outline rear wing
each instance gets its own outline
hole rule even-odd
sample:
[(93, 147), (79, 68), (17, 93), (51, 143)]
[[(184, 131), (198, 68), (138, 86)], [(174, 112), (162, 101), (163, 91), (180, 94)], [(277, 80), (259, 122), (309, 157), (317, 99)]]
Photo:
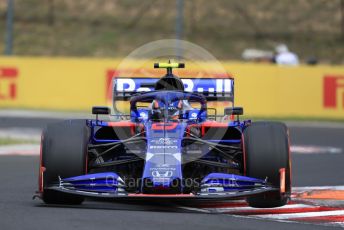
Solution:
[[(198, 93), (204, 95), (208, 101), (217, 101), (230, 102), (234, 103), (234, 79), (232, 78), (181, 78), (184, 85), (186, 92), (194, 93)], [(154, 91), (154, 87), (159, 78), (127, 78), (117, 77), (113, 79), (113, 102), (122, 101), (129, 101), (132, 96), (141, 92)]]

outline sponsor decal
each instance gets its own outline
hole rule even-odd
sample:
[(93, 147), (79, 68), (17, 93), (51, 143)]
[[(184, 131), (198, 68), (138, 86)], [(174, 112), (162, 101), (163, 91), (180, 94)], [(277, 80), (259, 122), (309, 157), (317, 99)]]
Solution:
[(158, 138), (160, 139), (155, 139), (151, 140), (151, 143), (165, 145), (172, 145), (178, 142), (178, 140), (170, 138)]
[(150, 170), (153, 171), (167, 171), (165, 170), (170, 171), (176, 171), (176, 168), (172, 167), (151, 167)]
[(175, 168), (168, 167), (164, 168), (158, 167), (152, 167), (154, 168), (150, 168), (151, 174), (155, 183), (162, 183), (169, 182), (170, 179), (173, 175), (176, 170)]
[(17, 84), (18, 72), (17, 68), (13, 68), (7, 67), (9, 68), (1, 67), (0, 68), (0, 100), (15, 100), (17, 96)]
[(148, 119), (148, 116), (146, 112), (140, 112), (140, 117), (143, 119)]
[(152, 172), (152, 176), (155, 177), (170, 177), (174, 174), (173, 173), (172, 171), (163, 171), (153, 170)]
[(172, 122), (174, 123), (153, 123), (151, 127), (152, 130), (163, 130), (168, 131), (175, 130), (177, 128), (178, 124), (177, 122)]
[[(323, 104), (325, 108), (331, 109), (340, 108), (344, 109), (344, 75), (342, 76), (325, 76), (323, 80)], [(341, 101), (341, 105), (338, 99), (339, 97)]]
[(152, 145), (154, 146), (150, 146), (150, 149), (178, 149), (178, 146), (172, 145), (160, 145), (156, 146)]
[[(232, 92), (232, 85), (233, 79), (181, 79), (184, 85), (186, 92), (206, 92), (213, 93), (217, 92), (230, 93)], [(153, 90), (153, 86), (145, 86), (145, 84), (153, 85), (159, 79), (143, 78), (132, 79), (130, 78), (115, 78), (115, 86), (117, 92), (144, 92)]]
[(191, 113), (191, 118), (197, 118), (197, 114), (198, 113), (195, 112)]

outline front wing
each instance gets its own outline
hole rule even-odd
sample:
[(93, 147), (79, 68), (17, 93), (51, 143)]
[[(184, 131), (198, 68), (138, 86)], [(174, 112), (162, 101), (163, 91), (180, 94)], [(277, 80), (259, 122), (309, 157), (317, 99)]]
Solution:
[(172, 200), (170, 199), (185, 200), (222, 200), (239, 198), (246, 197), (273, 191), (279, 191), (279, 188), (269, 187), (263, 187), (254, 189), (237, 191), (229, 192), (218, 193), (186, 194), (153, 194), (131, 193), (116, 193), (98, 192), (94, 192), (79, 190), (68, 189), (63, 187), (57, 186), (51, 186), (46, 189), (54, 190), (60, 192), (67, 193), (86, 197), (103, 199), (110, 200), (129, 200), (152, 199), (157, 199), (161, 200), (165, 199)]
[(140, 193), (128, 193), (125, 189), (125, 183), (121, 177), (117, 174), (112, 172), (106, 172), (104, 173), (89, 174), (63, 179), (59, 178), (58, 183), (46, 186), (44, 190), (52, 190), (81, 196), (105, 199), (169, 199), (188, 200), (199, 199), (203, 200), (212, 199), (217, 199), (221, 200), (252, 196), (258, 194), (275, 191), (279, 191), (281, 189), (272, 186), (265, 180), (264, 180), (233, 174), (211, 173), (202, 180), (200, 191), (187, 194), (162, 194), (156, 193), (152, 194)]

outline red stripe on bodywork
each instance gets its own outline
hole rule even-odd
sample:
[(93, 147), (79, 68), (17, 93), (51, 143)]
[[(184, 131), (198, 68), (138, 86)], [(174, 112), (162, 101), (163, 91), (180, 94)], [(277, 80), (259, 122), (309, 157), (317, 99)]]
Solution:
[(118, 122), (107, 122), (107, 126), (113, 127), (117, 127), (121, 126), (126, 127), (131, 127), (136, 125), (135, 123), (128, 121), (120, 121)]
[(206, 128), (214, 127), (218, 128), (223, 127), (228, 127), (228, 124), (226, 123), (222, 123), (214, 121), (205, 121), (205, 122), (201, 124), (201, 135), (204, 136), (205, 134)]
[(131, 129), (131, 134), (134, 135), (135, 133), (135, 128), (138, 127), (136, 128), (141, 128), (141, 130), (144, 130), (144, 126), (142, 124), (138, 124), (128, 121), (120, 121), (118, 122), (107, 122), (107, 126), (110, 127), (130, 127)]
[(120, 121), (118, 122), (107, 122), (107, 126), (112, 127), (130, 127), (131, 135), (134, 135), (135, 133), (135, 127), (138, 125), (134, 123), (129, 121)]
[(200, 125), (202, 125), (203, 128), (203, 126), (206, 127), (228, 127), (228, 124), (226, 123), (217, 122), (213, 121), (206, 121)]
[(160, 122), (162, 123), (153, 123), (151, 127), (152, 130), (174, 130), (178, 125), (179, 124), (175, 122), (173, 123), (166, 123)]

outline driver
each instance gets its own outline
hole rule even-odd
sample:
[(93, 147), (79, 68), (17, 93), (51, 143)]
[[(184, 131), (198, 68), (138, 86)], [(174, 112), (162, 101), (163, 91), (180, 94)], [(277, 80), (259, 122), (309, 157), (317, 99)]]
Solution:
[[(168, 115), (169, 119), (174, 120), (178, 120), (181, 114), (182, 114), (183, 108), (184, 100), (177, 100), (177, 101), (169, 103), (167, 107), (168, 107)], [(157, 111), (164, 107), (164, 105), (159, 103), (157, 100), (154, 100), (152, 104), (152, 109), (159, 113), (162, 113)]]
[[(181, 80), (177, 77), (171, 74), (172, 75), (167, 75), (160, 79), (155, 85), (155, 89), (156, 91), (163, 90), (184, 91), (184, 85)], [(190, 109), (192, 109), (187, 100), (178, 100), (168, 104), (168, 115), (170, 119), (175, 120), (179, 119), (181, 114), (183, 114), (183, 111)], [(151, 107), (152, 109), (157, 111), (161, 109), (165, 105), (161, 105), (157, 100), (153, 100)]]

